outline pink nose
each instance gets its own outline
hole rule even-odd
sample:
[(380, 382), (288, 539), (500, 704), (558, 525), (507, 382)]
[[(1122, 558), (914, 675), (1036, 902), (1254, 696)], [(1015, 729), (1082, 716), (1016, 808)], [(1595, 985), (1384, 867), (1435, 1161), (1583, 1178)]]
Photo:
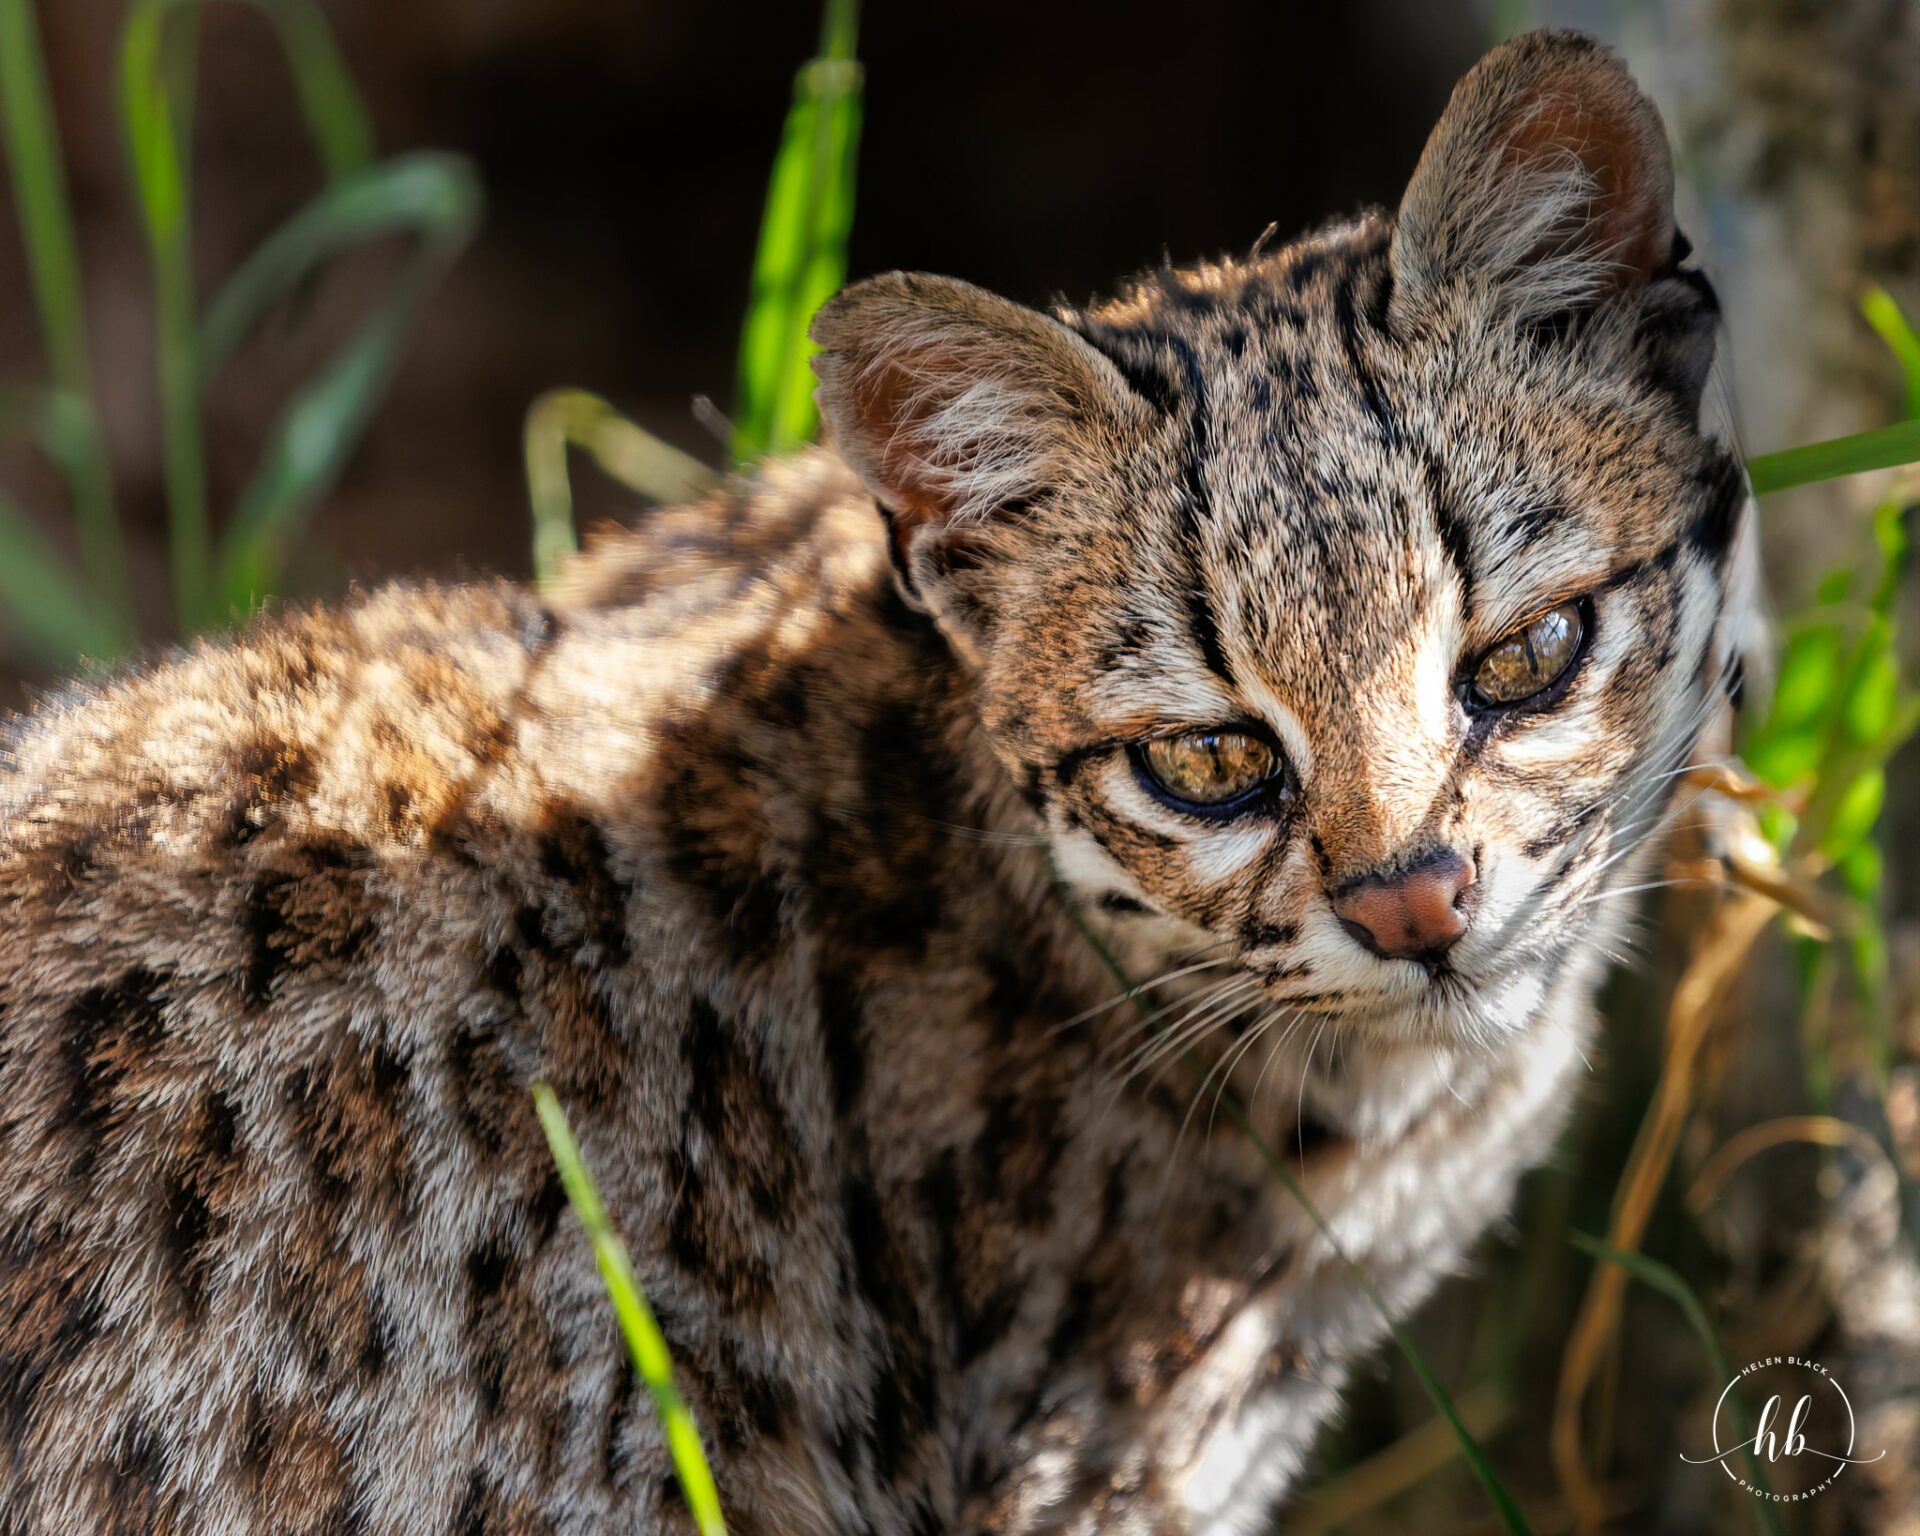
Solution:
[(1346, 886), (1332, 900), (1333, 909), (1350, 935), (1365, 948), (1383, 957), (1435, 962), (1467, 931), (1476, 870), (1472, 861), (1451, 850), (1441, 850), (1411, 867), (1388, 876), (1367, 876)]

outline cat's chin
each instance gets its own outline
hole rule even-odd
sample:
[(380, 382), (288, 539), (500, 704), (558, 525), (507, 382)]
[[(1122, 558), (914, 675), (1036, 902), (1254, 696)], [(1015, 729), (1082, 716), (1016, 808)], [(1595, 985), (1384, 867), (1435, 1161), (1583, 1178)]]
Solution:
[(1540, 1013), (1547, 999), (1550, 972), (1546, 967), (1532, 966), (1482, 980), (1449, 970), (1370, 997), (1348, 997), (1332, 1016), (1355, 1036), (1386, 1047), (1422, 1046), (1439, 1049), (1494, 1049), (1524, 1033)]

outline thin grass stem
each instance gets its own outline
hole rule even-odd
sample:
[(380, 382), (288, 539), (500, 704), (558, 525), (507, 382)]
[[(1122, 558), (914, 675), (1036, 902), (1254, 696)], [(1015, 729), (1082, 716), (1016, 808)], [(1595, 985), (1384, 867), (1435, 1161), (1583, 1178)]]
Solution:
[[(1674, 1269), (1642, 1254), (1615, 1249), (1591, 1235), (1575, 1231), (1568, 1235), (1573, 1244), (1585, 1253), (1617, 1266), (1638, 1281), (1674, 1300), (1703, 1344), (1716, 1377), (1722, 1383), (1736, 1380), (1717, 1333), (1692, 1289)], [(1760, 1458), (1752, 1444), (1752, 1425), (1742, 1393), (1737, 1389), (1732, 1393), (1731, 1412), (1745, 1446), (1745, 1457), (1752, 1483), (1765, 1495), (1770, 1495), (1770, 1485)], [(1767, 1496), (1754, 1499), (1756, 1521), (1764, 1536), (1782, 1536), (1781, 1520)]]
[(534, 527), (533, 560), (536, 581), (544, 586), (553, 580), (563, 562), (578, 549), (567, 452), (572, 447), (587, 453), (604, 471), (627, 488), (658, 502), (670, 503), (696, 499), (712, 490), (720, 478), (703, 464), (642, 429), (600, 397), (584, 390), (564, 388), (543, 393), (528, 410), (523, 433), (523, 455)]
[(724, 1536), (725, 1530), (717, 1489), (694, 1419), (675, 1382), (670, 1351), (623, 1244), (607, 1216), (598, 1188), (580, 1153), (562, 1109), (549, 1083), (537, 1082), (531, 1087), (535, 1106), (570, 1203), (588, 1237), (622, 1333), (638, 1371), (653, 1400), (680, 1485), (701, 1536)]

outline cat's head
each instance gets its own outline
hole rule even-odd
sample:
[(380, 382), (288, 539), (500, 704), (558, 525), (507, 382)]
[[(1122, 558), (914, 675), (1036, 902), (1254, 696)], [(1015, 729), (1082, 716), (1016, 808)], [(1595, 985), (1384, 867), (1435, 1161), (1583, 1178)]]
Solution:
[(1458, 87), (1394, 216), (1373, 216), (1247, 261), (1153, 273), (1111, 304), (1047, 316), (948, 279), (894, 274), (852, 286), (818, 317), (820, 399), (835, 442), (882, 506), (900, 580), (977, 675), (981, 715), (997, 751), (1042, 811), (1065, 876), (1091, 901), (1175, 919), (1264, 979), (1266, 995), (1354, 1020), (1424, 1019), (1437, 1034), (1488, 1034), (1521, 1022), (1659, 817), (1728, 681), (1728, 567), (1746, 515), (1740, 464), (1699, 426), (1717, 307), (1673, 221), (1671, 161), (1660, 119), (1613, 55), (1577, 35), (1533, 33), (1492, 52)]

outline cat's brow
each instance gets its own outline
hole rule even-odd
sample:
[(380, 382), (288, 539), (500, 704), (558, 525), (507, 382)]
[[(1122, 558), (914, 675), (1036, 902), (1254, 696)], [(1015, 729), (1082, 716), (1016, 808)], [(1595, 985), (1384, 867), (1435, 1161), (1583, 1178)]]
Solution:
[(1107, 674), (1095, 680), (1089, 689), (1091, 713), (1096, 724), (1112, 739), (1133, 739), (1169, 727), (1220, 724), (1244, 717), (1249, 712), (1244, 700), (1175, 651), (1167, 657), (1165, 665), (1146, 670)]

